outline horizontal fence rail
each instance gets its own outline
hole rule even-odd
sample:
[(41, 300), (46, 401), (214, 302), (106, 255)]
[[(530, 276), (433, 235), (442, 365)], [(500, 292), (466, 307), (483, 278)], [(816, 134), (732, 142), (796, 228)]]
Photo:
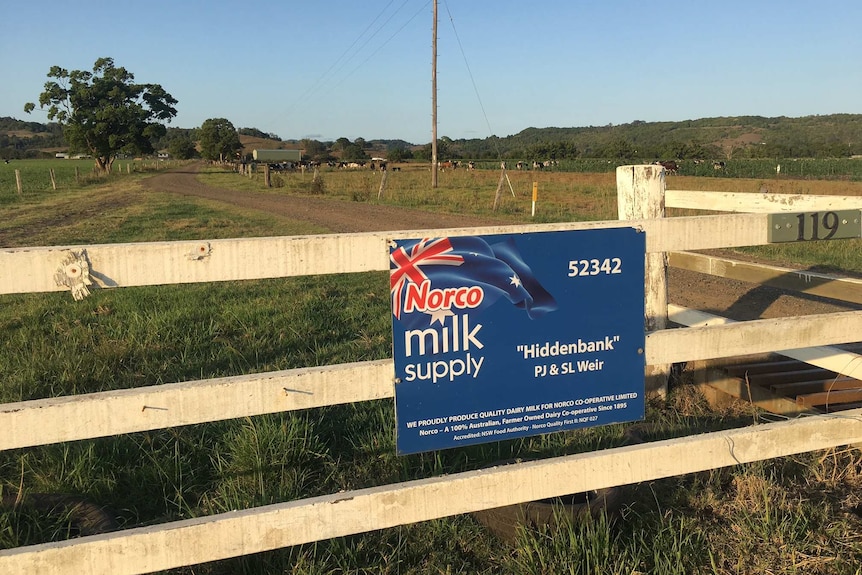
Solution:
[[(792, 349), (776, 350), (775, 353), (794, 359), (837, 373), (844, 376), (862, 380), (862, 355), (834, 347), (824, 346), (815, 346), (798, 349)], [(675, 305), (668, 305), (669, 321), (689, 327), (701, 327), (734, 324), (734, 320), (712, 314)]]
[(862, 197), (817, 195), (720, 192), (711, 191), (665, 190), (666, 207), (733, 212), (760, 213), (795, 212), (841, 210), (862, 208)]
[(811, 416), (793, 420), (518, 464), (333, 494), (320, 497), (65, 541), (0, 551), (0, 573), (53, 573), (60, 564), (65, 572), (86, 575), (134, 575), (266, 551), (309, 542), (535, 500), (692, 473), (862, 442), (862, 410), (850, 410), (837, 415)]
[(68, 291), (68, 287), (55, 278), (72, 255), (85, 253), (94, 286), (106, 288), (222, 281), (234, 281), (310, 275), (389, 270), (388, 243), (394, 238), (460, 236), (634, 227), (646, 231), (647, 253), (709, 249), (767, 244), (767, 214), (728, 214), (647, 220), (585, 222), (434, 230), (411, 230), (387, 232), (215, 240), (18, 248), (0, 249), (0, 294), (39, 292)]
[(303, 409), (393, 397), (394, 362), (390, 359), (202, 380), (19, 402), (0, 405), (0, 450), (101, 437)]
[[(0, 450), (91, 438), (338, 404), (394, 397), (394, 362), (389, 359), (194, 381), (5, 404), (0, 405)], [(785, 349), (855, 342), (862, 331), (862, 311), (855, 311), (732, 323), (713, 321), (710, 325), (657, 331), (646, 334), (645, 354), (647, 365), (664, 364), (742, 355)], [(673, 306), (674, 314), (679, 315), (685, 308)]]
[[(68, 572), (89, 575), (139, 574), (235, 557), (319, 540), (552, 497), (680, 475), (862, 442), (862, 409), (812, 416), (783, 422), (486, 469), (335, 494), (64, 541), (0, 551), (0, 573)], [(18, 248), (0, 248), (0, 294), (70, 291), (77, 300), (91, 289), (248, 280), (389, 270), (388, 248), (393, 239), (527, 233), (631, 227), (644, 231), (649, 258), (676, 252), (768, 244), (769, 212), (860, 209), (862, 198), (681, 191), (664, 191), (664, 173), (648, 165), (643, 173), (658, 178), (666, 206), (732, 212), (720, 215), (612, 221), (237, 239)], [(0, 405), (0, 450), (20, 448), (361, 401), (391, 399), (394, 395), (394, 359), (379, 360), (184, 382)], [(669, 304), (670, 320), (684, 327), (651, 331), (645, 337), (644, 357), (649, 366), (785, 350), (778, 352), (857, 378), (862, 377), (862, 357), (826, 346), (857, 341), (862, 330), (862, 311), (738, 322)], [(695, 267), (703, 265), (697, 255), (673, 257)], [(619, 173), (641, 177), (638, 166), (618, 168)], [(710, 261), (711, 273), (721, 265)]]
[(726, 258), (687, 252), (673, 252), (668, 255), (668, 265), (681, 269), (783, 289), (850, 302), (862, 304), (862, 279), (838, 277), (832, 275), (809, 271), (734, 260)]

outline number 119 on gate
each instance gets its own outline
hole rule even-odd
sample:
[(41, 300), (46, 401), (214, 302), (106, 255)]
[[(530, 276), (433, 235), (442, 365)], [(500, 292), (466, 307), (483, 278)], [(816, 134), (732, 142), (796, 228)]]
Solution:
[(794, 242), (856, 238), (862, 237), (862, 210), (840, 210), (832, 211), (779, 214), (769, 214), (768, 219), (768, 243)]

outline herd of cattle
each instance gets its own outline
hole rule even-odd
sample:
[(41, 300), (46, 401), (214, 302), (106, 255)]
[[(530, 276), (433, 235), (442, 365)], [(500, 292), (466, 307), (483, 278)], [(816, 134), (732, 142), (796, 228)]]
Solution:
[[(384, 160), (375, 160), (370, 162), (362, 161), (345, 162), (343, 161), (330, 161), (325, 163), (329, 168), (340, 169), (365, 169), (387, 171), (387, 162)], [(322, 167), (323, 163), (319, 161), (304, 160), (300, 162), (291, 162), (269, 163), (268, 165), (270, 170), (283, 172), (307, 169), (311, 170)], [(393, 170), (398, 171), (401, 169), (395, 166)]]
[[(681, 166), (675, 161), (654, 161), (653, 165), (661, 165), (665, 170), (667, 172), (671, 174), (676, 174)], [(723, 170), (726, 166), (725, 161), (713, 161), (713, 170)], [(696, 165), (700, 165), (704, 163), (704, 160), (694, 159), (693, 162)]]
[[(365, 169), (387, 171), (388, 167), (387, 161), (376, 157), (373, 161), (330, 161), (325, 163), (329, 168), (338, 169), (356, 170)], [(283, 172), (304, 169), (313, 169), (321, 167), (322, 163), (318, 161), (308, 161), (304, 160), (300, 162), (285, 162), (268, 164), (270, 170)], [(552, 169), (560, 165), (557, 160), (527, 162), (519, 160), (515, 166), (517, 170), (537, 170)], [(471, 170), (475, 169), (475, 161), (462, 162), (458, 160), (438, 161), (438, 168), (442, 170), (464, 168)], [(680, 163), (673, 160), (662, 161), (656, 160), (652, 164), (662, 166), (668, 174), (677, 174), (680, 168)], [(726, 166), (725, 161), (713, 161), (713, 170), (723, 170)], [(704, 164), (705, 160), (695, 159), (691, 161), (696, 165)], [(400, 171), (400, 167), (392, 167), (392, 171)], [(501, 166), (505, 168), (505, 161)]]

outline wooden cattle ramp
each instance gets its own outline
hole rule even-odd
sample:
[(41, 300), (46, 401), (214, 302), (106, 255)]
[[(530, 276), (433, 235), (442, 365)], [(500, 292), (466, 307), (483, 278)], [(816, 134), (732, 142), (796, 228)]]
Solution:
[[(694, 373), (694, 378), (710, 402), (721, 405), (730, 397), (750, 402), (758, 407), (779, 415), (824, 414), (862, 407), (862, 343), (847, 343), (807, 351), (797, 350), (697, 361), (688, 366)], [(703, 253), (675, 252), (669, 255), (669, 264), (676, 268), (775, 288), (802, 296), (823, 298), (855, 308), (862, 304), (862, 278), (842, 277), (809, 270), (792, 269), (758, 263), (740, 261)], [(731, 319), (679, 308), (675, 312), (670, 305), (671, 321), (675, 315), (677, 324), (687, 326), (735, 323)]]
[[(777, 414), (788, 415), (796, 413), (831, 413), (862, 407), (862, 381), (852, 377), (846, 377), (834, 371), (778, 354), (769, 354), (741, 358), (699, 366), (696, 377), (699, 383), (740, 399), (748, 400), (762, 408)], [(862, 344), (840, 346), (846, 351), (857, 354), (862, 352)]]

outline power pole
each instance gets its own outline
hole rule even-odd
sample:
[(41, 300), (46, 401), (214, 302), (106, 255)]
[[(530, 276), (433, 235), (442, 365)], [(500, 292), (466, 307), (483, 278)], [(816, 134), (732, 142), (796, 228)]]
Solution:
[(438, 176), (437, 139), (437, 80), (436, 76), (437, 68), (437, 39), (438, 33), (437, 29), (438, 21), (438, 1), (434, 0), (433, 5), (433, 29), (432, 52), (432, 139), (431, 150), (432, 172), (432, 189), (438, 188)]

